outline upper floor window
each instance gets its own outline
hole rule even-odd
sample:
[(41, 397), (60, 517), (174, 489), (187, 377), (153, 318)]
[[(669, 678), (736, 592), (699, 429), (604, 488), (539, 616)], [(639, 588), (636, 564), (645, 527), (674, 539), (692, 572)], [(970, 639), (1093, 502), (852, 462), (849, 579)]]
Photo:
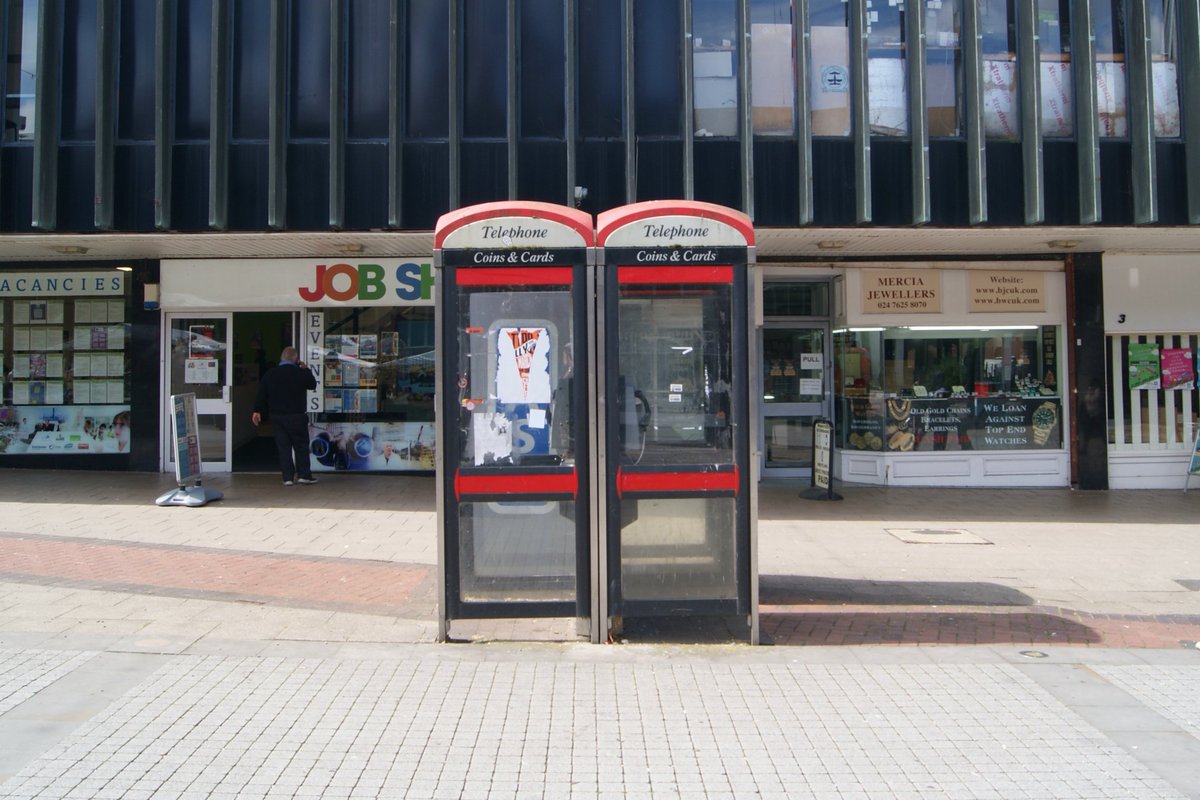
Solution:
[(810, 4), (810, 25), (811, 63), (808, 70), (810, 85), (811, 109), (811, 128), (814, 136), (847, 136), (851, 133), (849, 47), (849, 4), (836, 0), (812, 0)]
[(1177, 66), (1179, 45), (1178, 4), (1173, 0), (1147, 0), (1150, 19), (1151, 61), (1151, 74), (1153, 89), (1155, 135), (1164, 138), (1172, 138), (1181, 136), (1179, 89)]
[(962, 53), (960, 44), (961, 0), (935, 0), (926, 5), (925, 31), (926, 35), (926, 96), (928, 135), (932, 137), (954, 137), (962, 134), (962, 107), (961, 96), (962, 74)]
[(1125, 49), (1126, 36), (1124, 6), (1123, 0), (1102, 0), (1093, 6), (1093, 25), (1095, 33), (1096, 71), (1096, 108), (1099, 136), (1104, 137), (1127, 137), (1129, 133), (1127, 110), (1126, 56)]
[(738, 135), (738, 56), (736, 7), (733, 0), (693, 0), (692, 34), (694, 81), (694, 132), (696, 137), (733, 137)]
[(907, 97), (907, 65), (905, 45), (905, 10), (898, 4), (869, 6), (867, 24), (869, 123), (870, 133), (878, 135), (904, 136), (909, 132)]
[(791, 135), (795, 126), (795, 78), (792, 13), (791, 0), (751, 0), (751, 57), (753, 130), (757, 134)]
[(37, 35), (39, 4), (40, 0), (9, 0), (7, 43), (6, 99), (4, 141), (21, 141), (34, 139), (34, 112), (36, 96), (37, 50)]
[(1013, 140), (1018, 139), (1021, 133), (1016, 57), (1016, 12), (1013, 0), (981, 0), (979, 8), (983, 58), (984, 126), (987, 137)]

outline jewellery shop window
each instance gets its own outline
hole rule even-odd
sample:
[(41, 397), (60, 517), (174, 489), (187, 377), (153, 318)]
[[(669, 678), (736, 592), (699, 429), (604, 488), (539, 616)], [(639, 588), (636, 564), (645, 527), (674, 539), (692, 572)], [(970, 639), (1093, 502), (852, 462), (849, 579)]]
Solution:
[(325, 310), (323, 382), (323, 412), (315, 415), (311, 424), (311, 449), (315, 469), (327, 471), (354, 470), (385, 471), (434, 470), (434, 406), (435, 364), (433, 307), (412, 308), (368, 308)]
[(126, 316), (127, 281), (122, 273), (69, 273), (58, 271), (54, 273), (0, 273), (0, 351), (3, 367), (0, 386), (0, 455), (122, 454), (130, 452), (130, 415), (127, 346), (130, 331)]
[(838, 438), (842, 449), (884, 452), (967, 450), (1051, 450), (1063, 447), (1061, 372), (1058, 355), (1059, 326), (1026, 326), (984, 328), (948, 327), (925, 329), (902, 327), (835, 330), (835, 376), (838, 398)]

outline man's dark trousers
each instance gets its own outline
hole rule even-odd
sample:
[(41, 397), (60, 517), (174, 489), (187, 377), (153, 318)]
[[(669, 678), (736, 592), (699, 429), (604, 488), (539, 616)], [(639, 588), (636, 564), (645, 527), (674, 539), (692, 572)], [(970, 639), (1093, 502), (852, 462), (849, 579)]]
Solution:
[(306, 480), (312, 478), (308, 438), (308, 421), (307, 414), (272, 414), (270, 419), (279, 456), (284, 481), (293, 481), (297, 476)]

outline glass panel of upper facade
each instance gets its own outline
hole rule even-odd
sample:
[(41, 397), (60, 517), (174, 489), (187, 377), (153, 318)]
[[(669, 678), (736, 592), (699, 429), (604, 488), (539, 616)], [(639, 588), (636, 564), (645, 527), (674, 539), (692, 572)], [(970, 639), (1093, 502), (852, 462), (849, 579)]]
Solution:
[(1068, 137), (1073, 135), (1074, 106), (1070, 38), (1071, 34), (1069, 0), (1038, 0), (1038, 38), (1040, 50), (1041, 128), (1044, 137)]
[(694, 97), (694, 136), (699, 137), (735, 137), (738, 133), (738, 59), (736, 3), (732, 0), (692, 0), (693, 8), (692, 30)]
[(1020, 137), (1020, 121), (1016, 57), (1016, 13), (1014, 0), (980, 0), (979, 14), (982, 39), (983, 69), (983, 96), (985, 134), (991, 138), (1015, 140)]
[(6, 99), (4, 141), (32, 141), (34, 134), (34, 112), (36, 92), (35, 87), (37, 68), (37, 25), (39, 0), (10, 0), (8, 4)]
[(1122, 0), (1109, 0), (1097, 3), (1093, 8), (1093, 25), (1095, 33), (1096, 67), (1096, 101), (1098, 132), (1101, 137), (1126, 137), (1129, 133), (1127, 111), (1127, 90), (1125, 56), (1125, 34), (1124, 5)]
[(850, 101), (849, 42), (849, 4), (838, 0), (812, 0), (810, 7), (810, 28), (811, 62), (809, 71), (812, 132), (814, 136), (848, 136), (851, 131)]
[(752, 119), (755, 134), (778, 135), (791, 135), (795, 126), (795, 75), (791, 0), (751, 0), (751, 41)]
[(1179, 83), (1177, 69), (1179, 40), (1177, 6), (1176, 0), (1148, 0), (1148, 9), (1150, 21), (1151, 71), (1155, 136), (1165, 138), (1179, 137), (1181, 132), (1180, 121)]
[(961, 37), (961, 0), (929, 0), (926, 7), (926, 98), (928, 134), (932, 137), (954, 137), (962, 134), (962, 111), (961, 86), (962, 76)]
[(886, 5), (881, 4), (869, 6), (867, 12), (869, 126), (871, 134), (899, 136), (908, 134), (908, 119), (906, 73), (907, 68), (904, 39), (905, 33), (905, 12), (903, 7), (898, 3)]

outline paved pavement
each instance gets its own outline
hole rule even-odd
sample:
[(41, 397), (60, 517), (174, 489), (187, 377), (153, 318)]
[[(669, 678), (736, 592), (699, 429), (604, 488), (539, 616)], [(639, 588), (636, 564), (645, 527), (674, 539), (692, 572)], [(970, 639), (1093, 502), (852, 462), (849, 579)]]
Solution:
[(152, 499), (172, 485), (167, 475), (0, 472), (0, 797), (461, 797), (1200, 798), (1200, 498), (1200, 492), (955, 491), (843, 487), (841, 502), (802, 501), (792, 484), (763, 485), (759, 520), (763, 631), (776, 647), (645, 642), (596, 647), (571, 641), (567, 622), (456, 626), (452, 634), (483, 644), (435, 645), (436, 524), (432, 479), (333, 475), (310, 487), (281, 488), (275, 475), (211, 476), (226, 498), (203, 509), (157, 508)]

